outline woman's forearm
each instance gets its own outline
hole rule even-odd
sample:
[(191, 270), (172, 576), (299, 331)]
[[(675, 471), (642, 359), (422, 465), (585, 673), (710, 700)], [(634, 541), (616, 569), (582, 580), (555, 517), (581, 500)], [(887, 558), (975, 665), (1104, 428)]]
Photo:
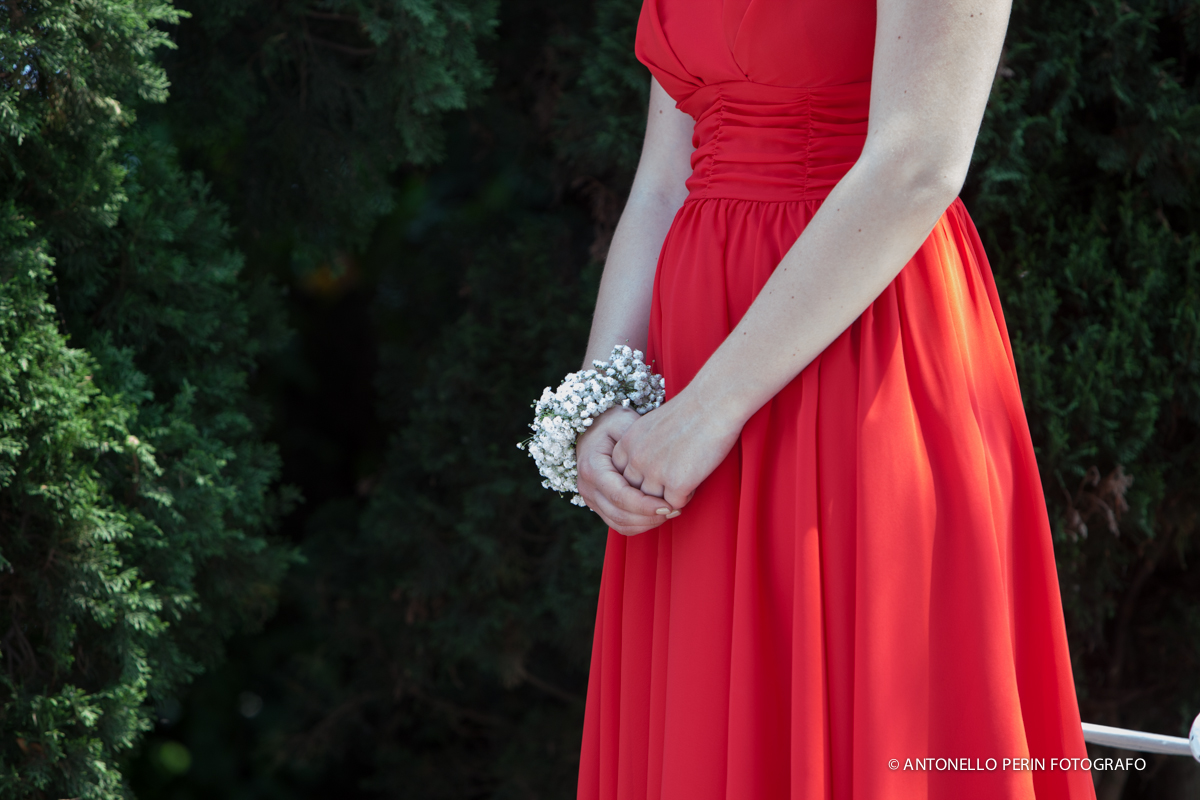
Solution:
[(690, 173), (692, 118), (675, 108), (675, 103), (656, 81), (652, 79), (645, 139), (641, 158), (628, 200), (613, 236), (601, 281), (583, 369), (591, 368), (593, 360), (606, 360), (615, 345), (622, 344), (645, 351), (654, 276), (660, 251), (674, 217), (687, 195), (685, 180)]
[(613, 236), (600, 285), (583, 368), (591, 368), (592, 360), (606, 360), (616, 344), (626, 344), (634, 349), (645, 350), (649, 322), (653, 281), (659, 253), (675, 214), (682, 203), (682, 192), (674, 196), (648, 192), (632, 193)]
[[(648, 332), (654, 278), (660, 252), (675, 215), (687, 196), (686, 180), (691, 171), (693, 119), (676, 108), (673, 100), (655, 80), (651, 79), (647, 124), (642, 154), (628, 200), (611, 242), (602, 277), (583, 368), (591, 368), (593, 360), (607, 360), (615, 345), (624, 344), (645, 351)], [(645, 531), (663, 524), (671, 510), (660, 497), (648, 496), (630, 485), (612, 463), (613, 448), (637, 415), (631, 410), (617, 407), (606, 412), (576, 439), (579, 494), (610, 526), (626, 534)]]
[(863, 158), (837, 185), (774, 272), (742, 319), (689, 385), (686, 392), (705, 407), (704, 416), (715, 414), (739, 427), (822, 352), (878, 297), (920, 246), (958, 191), (952, 179), (916, 174), (896, 158)]
[(879, 0), (869, 128), (862, 157), (834, 188), (738, 324), (685, 390), (704, 416), (720, 414), (720, 422), (743, 423), (833, 342), (880, 294), (915, 253), (961, 188), (995, 73), (1007, 25), (1010, 0)]

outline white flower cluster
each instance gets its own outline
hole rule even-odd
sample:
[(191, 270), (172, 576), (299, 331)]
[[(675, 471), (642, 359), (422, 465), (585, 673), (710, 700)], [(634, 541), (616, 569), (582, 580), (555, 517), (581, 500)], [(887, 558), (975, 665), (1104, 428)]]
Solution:
[(619, 344), (613, 350), (609, 361), (592, 361), (596, 368), (568, 374), (555, 392), (547, 387), (535, 405), (535, 420), (530, 426), (535, 435), (516, 446), (529, 451), (544, 478), (543, 486), (561, 493), (572, 492), (571, 503), (580, 506), (587, 505), (577, 492), (576, 437), (590, 426), (597, 417), (615, 405), (632, 408), (642, 415), (660, 406), (666, 396), (663, 376), (651, 374), (648, 366), (642, 360), (644, 353)]

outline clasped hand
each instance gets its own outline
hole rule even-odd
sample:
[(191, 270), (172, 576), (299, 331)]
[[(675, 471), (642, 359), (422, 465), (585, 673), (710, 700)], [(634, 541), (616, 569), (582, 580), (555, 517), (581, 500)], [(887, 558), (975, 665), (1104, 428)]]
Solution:
[(647, 531), (678, 515), (691, 499), (700, 483), (715, 470), (737, 441), (741, 427), (704, 412), (703, 406), (691, 403), (685, 392), (642, 417), (631, 409), (616, 407), (605, 412), (577, 439), (578, 491), (588, 506), (598, 513), (607, 524), (621, 534), (633, 535)]

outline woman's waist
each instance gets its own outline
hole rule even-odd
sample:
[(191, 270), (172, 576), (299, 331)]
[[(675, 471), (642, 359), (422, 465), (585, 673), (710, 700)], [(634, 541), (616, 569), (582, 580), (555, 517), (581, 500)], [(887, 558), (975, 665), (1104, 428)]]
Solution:
[(679, 105), (695, 118), (692, 163), (693, 173), (686, 183), (693, 198), (714, 197), (776, 201), (822, 199), (858, 159), (866, 139), (870, 84), (866, 83), (814, 88), (777, 87), (743, 82), (706, 85)]
[(693, 173), (687, 180), (688, 200), (714, 199), (718, 198), (773, 202), (822, 201), (854, 164), (861, 149), (851, 155), (832, 159), (817, 159), (810, 156), (789, 160), (735, 161), (706, 158), (695, 164)]

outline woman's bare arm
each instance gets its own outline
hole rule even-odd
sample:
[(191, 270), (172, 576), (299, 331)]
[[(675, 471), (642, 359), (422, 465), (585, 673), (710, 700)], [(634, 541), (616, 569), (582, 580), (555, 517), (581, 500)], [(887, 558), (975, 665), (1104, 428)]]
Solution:
[(642, 152), (630, 193), (612, 240), (601, 281), (583, 369), (591, 368), (593, 360), (607, 360), (615, 344), (626, 344), (635, 349), (645, 350), (650, 314), (652, 284), (660, 251), (674, 216), (686, 198), (685, 180), (691, 175), (690, 163), (693, 122), (691, 117), (675, 108), (674, 102), (656, 80), (652, 79), (647, 127)]
[(878, 297), (922, 244), (963, 184), (1007, 28), (1010, 0), (879, 0), (868, 135), (861, 158), (834, 188), (733, 331), (686, 388), (669, 403), (634, 423), (614, 448), (614, 464), (633, 485), (679, 508), (728, 452), (745, 422), (835, 339)]
[[(687, 193), (685, 182), (691, 171), (690, 162), (693, 119), (677, 109), (669, 95), (652, 79), (646, 134), (641, 156), (629, 197), (612, 240), (603, 273), (583, 368), (591, 368), (593, 360), (606, 360), (615, 345), (622, 344), (645, 351), (649, 322), (653, 281), (659, 254), (669, 227)], [(582, 498), (611, 526), (625, 533), (638, 533), (661, 524), (670, 510), (659, 498), (649, 497), (631, 486), (612, 465), (612, 452), (617, 440), (639, 416), (632, 410), (617, 408), (604, 413), (577, 441), (578, 485)]]

